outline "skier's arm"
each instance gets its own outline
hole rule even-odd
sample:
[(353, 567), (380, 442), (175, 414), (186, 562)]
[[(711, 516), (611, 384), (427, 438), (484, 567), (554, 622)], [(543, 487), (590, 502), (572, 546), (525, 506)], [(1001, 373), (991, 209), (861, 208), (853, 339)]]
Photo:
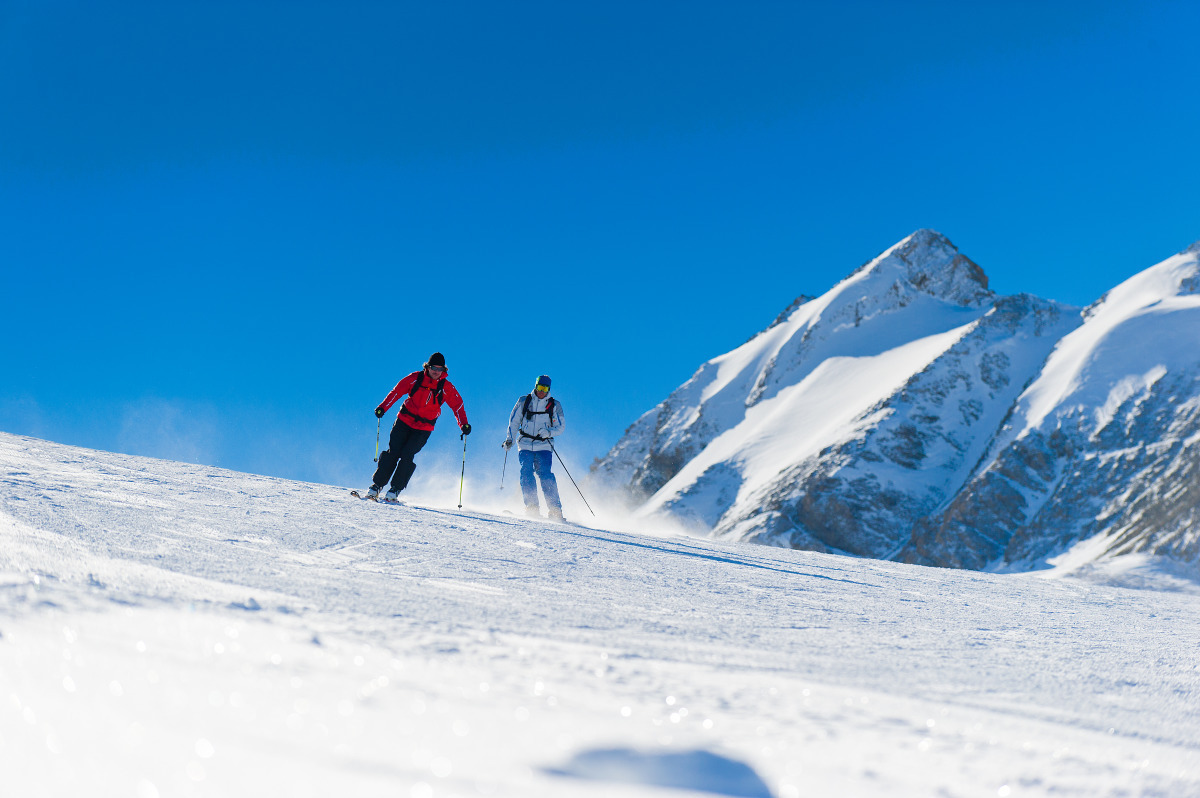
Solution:
[(468, 424), (464, 401), (453, 384), (448, 381), (443, 385), (443, 393), (445, 404), (449, 406), (455, 417), (460, 427)]
[(561, 402), (555, 400), (554, 410), (551, 416), (548, 432), (551, 437), (555, 437), (561, 434), (565, 428), (565, 420)]
[(379, 407), (385, 414), (395, 402), (401, 397), (405, 395), (411, 390), (417, 379), (421, 377), (422, 372), (418, 371), (411, 374), (401, 380), (392, 390)]
[(517, 401), (510, 415), (510, 419), (508, 428), (507, 439), (511, 441), (517, 441), (519, 437), (520, 419), (523, 409), (524, 397), (520, 397)]

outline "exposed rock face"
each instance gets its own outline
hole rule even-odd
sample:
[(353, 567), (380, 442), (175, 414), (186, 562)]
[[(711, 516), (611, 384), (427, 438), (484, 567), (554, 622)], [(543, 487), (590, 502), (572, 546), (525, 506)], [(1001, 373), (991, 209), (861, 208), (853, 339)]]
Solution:
[(1096, 556), (1142, 552), (1167, 555), (1185, 562), (1200, 562), (1200, 378), (1183, 375), (1120, 404), (1111, 422), (1092, 434), (1086, 418), (1067, 419), (1048, 436), (1038, 430), (1008, 445), (944, 510), (919, 522), (901, 558), (908, 562), (976, 568), (999, 562), (1033, 568), (1081, 540), (1097, 537)]
[[(858, 435), (800, 464), (774, 481), (762, 506), (775, 513), (770, 522), (759, 523), (751, 538), (765, 542), (784, 541), (793, 547), (840, 551), (877, 558), (892, 558), (908, 543), (914, 525), (957, 493), (986, 448), (989, 439), (1061, 334), (1078, 324), (1078, 315), (1054, 304), (1026, 295), (1002, 298), (958, 342), (870, 412), (879, 421), (863, 427)], [(714, 532), (739, 538), (758, 513), (753, 506), (723, 518)]]
[(637, 422), (594, 469), (594, 477), (624, 485), (641, 513), (671, 515), (722, 537), (959, 568), (1035, 568), (1087, 539), (1091, 557), (1146, 551), (1200, 563), (1200, 349), (1199, 244), (1118, 286), (1084, 312), (1027, 295), (995, 297), (982, 270), (937, 233), (923, 229), (860, 268), (820, 298), (802, 297), (746, 345), (702, 365), (692, 378)]
[(1183, 562), (1200, 563), (1200, 530), (1197, 526), (1197, 448), (1200, 444), (1200, 355), (1193, 343), (1200, 334), (1199, 249), (1195, 246), (1119, 285), (1086, 311), (1084, 325), (1061, 341), (1033, 383), (1015, 404), (1012, 416), (992, 442), (993, 455), (980, 467), (970, 483), (941, 510), (918, 523), (901, 558), (913, 562), (976, 568), (1001, 565), (1011, 568), (1035, 568), (1084, 540), (1092, 541), (1085, 555), (1093, 558), (1138, 552), (1166, 555)]

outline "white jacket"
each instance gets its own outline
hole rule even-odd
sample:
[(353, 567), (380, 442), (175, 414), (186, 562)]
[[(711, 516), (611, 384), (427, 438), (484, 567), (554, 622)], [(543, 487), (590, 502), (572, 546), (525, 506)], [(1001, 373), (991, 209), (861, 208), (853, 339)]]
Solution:
[[(540, 399), (531, 393), (518, 399), (510, 416), (508, 431), (508, 439), (517, 442), (518, 450), (539, 451), (551, 451), (551, 445), (547, 439), (560, 435), (566, 427), (561, 402), (550, 397)], [(525, 403), (528, 398), (530, 416), (525, 416)], [(552, 400), (554, 404), (552, 411), (546, 414), (547, 406)]]

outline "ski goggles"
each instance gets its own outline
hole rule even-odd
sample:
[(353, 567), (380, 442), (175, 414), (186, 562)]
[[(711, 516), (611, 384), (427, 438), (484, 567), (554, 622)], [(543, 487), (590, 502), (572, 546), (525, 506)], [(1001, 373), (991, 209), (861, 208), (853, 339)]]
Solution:
[(544, 394), (548, 394), (550, 390), (550, 386), (540, 384), (535, 386), (534, 393)]
[(444, 373), (446, 370), (446, 368), (441, 366), (427, 366), (427, 368), (431, 373), (436, 374)]

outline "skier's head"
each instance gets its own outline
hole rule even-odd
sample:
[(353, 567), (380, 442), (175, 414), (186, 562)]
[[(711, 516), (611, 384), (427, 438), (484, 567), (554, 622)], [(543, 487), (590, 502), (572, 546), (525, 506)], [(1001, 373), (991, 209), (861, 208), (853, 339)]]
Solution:
[(551, 378), (545, 374), (538, 377), (535, 385), (534, 392), (538, 397), (545, 397), (550, 392)]
[(446, 362), (444, 356), (439, 352), (434, 352), (425, 364), (425, 369), (432, 374), (440, 374), (446, 372)]

